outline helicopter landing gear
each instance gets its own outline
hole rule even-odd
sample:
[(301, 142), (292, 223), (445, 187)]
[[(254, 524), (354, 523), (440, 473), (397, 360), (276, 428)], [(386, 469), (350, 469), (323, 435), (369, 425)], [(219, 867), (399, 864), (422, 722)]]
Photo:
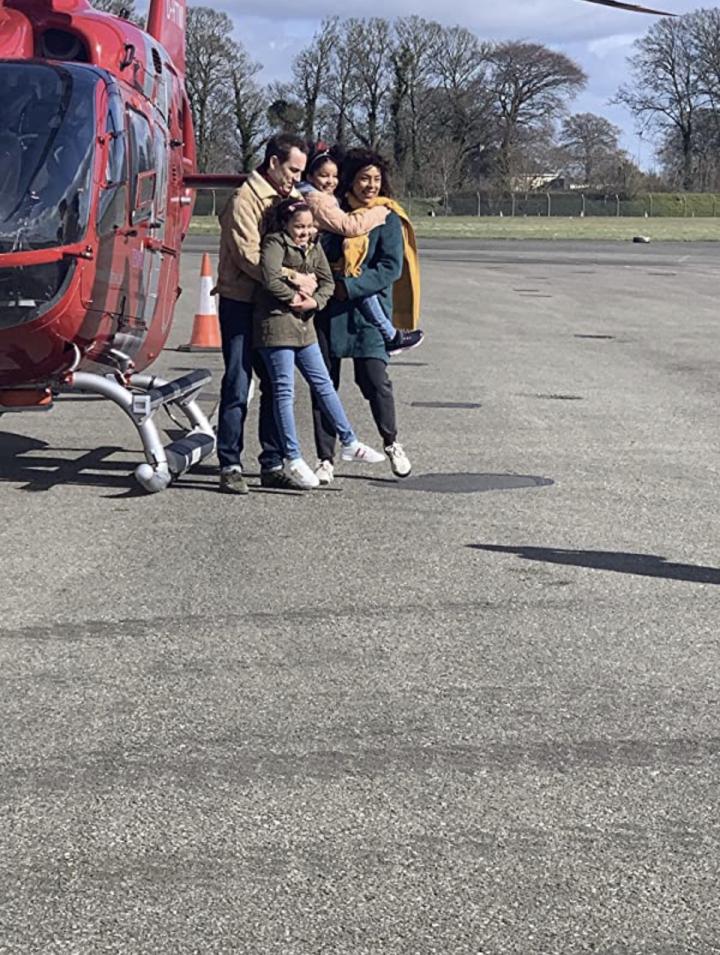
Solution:
[[(168, 487), (171, 481), (215, 451), (215, 433), (207, 418), (198, 405), (196, 399), (201, 388), (211, 380), (210, 372), (198, 369), (170, 382), (153, 375), (106, 376), (85, 372), (73, 372), (60, 390), (96, 394), (108, 398), (120, 407), (134, 423), (142, 440), (146, 461), (135, 469), (135, 478), (147, 492), (156, 493)], [(189, 426), (187, 433), (164, 447), (153, 417), (158, 409), (171, 405), (179, 408), (187, 419)]]

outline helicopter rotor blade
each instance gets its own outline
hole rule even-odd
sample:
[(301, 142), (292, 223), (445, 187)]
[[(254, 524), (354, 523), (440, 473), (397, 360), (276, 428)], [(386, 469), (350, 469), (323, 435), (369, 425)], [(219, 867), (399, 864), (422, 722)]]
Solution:
[(673, 17), (677, 16), (677, 14), (646, 7), (631, 3), (622, 2), (622, 0), (586, 0), (584, 1), (619, 9), (628, 10), (628, 11), (662, 16)]

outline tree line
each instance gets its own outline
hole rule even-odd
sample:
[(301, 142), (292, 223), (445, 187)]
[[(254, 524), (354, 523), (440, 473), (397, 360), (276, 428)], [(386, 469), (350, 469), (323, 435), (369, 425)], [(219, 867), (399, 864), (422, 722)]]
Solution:
[(665, 179), (670, 187), (688, 191), (716, 191), (720, 186), (720, 8), (700, 10), (674, 19), (663, 19), (652, 25), (645, 36), (636, 42), (634, 52), (630, 59), (631, 81), (620, 89), (617, 99), (631, 110), (640, 126), (660, 138), (659, 154)]
[[(720, 9), (657, 21), (637, 43), (629, 61), (632, 81), (620, 89), (615, 100), (629, 108), (642, 128), (659, 137), (662, 178), (644, 175), (619, 144), (620, 130), (601, 115), (570, 112), (569, 106), (588, 81), (583, 69), (569, 57), (538, 43), (519, 41), (485, 42), (463, 26), (447, 27), (421, 17), (325, 19), (308, 44), (292, 59), (290, 82), (263, 84), (258, 77), (262, 67), (234, 37), (231, 17), (207, 6), (188, 7), (187, 30), (187, 85), (195, 124), (199, 168), (203, 171), (252, 170), (267, 139), (274, 131), (285, 130), (347, 146), (359, 144), (382, 150), (394, 158), (401, 190), (414, 195), (443, 195), (468, 189), (502, 193), (534, 187), (541, 173), (560, 172), (584, 188), (631, 194), (641, 188), (719, 189), (720, 183)], [(134, 17), (133, 0), (96, 0), (95, 5)]]
[(623, 188), (636, 170), (619, 145), (620, 131), (601, 116), (567, 113), (570, 102), (587, 84), (586, 74), (572, 59), (541, 44), (521, 41), (484, 42), (462, 26), (447, 27), (420, 17), (325, 19), (309, 43), (293, 57), (291, 82), (262, 85), (258, 79), (259, 66), (233, 37), (229, 16), (207, 7), (190, 7), (188, 15), (188, 87), (193, 108), (201, 167), (209, 171), (227, 168), (229, 162), (246, 171), (255, 165), (262, 144), (273, 131), (286, 130), (345, 146), (359, 144), (383, 150), (394, 158), (402, 190), (417, 195), (445, 194), (466, 188), (510, 191), (547, 169), (568, 170), (591, 185)]

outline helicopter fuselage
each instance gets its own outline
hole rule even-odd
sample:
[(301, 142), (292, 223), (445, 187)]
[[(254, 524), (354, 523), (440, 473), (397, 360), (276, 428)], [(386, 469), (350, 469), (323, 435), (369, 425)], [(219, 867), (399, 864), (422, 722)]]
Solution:
[[(130, 22), (93, 11), (83, 0), (66, 0), (67, 12), (48, 8), (39, 0), (13, 0), (0, 9), (0, 304), (0, 389), (55, 382), (73, 370), (115, 367), (140, 371), (155, 359), (166, 342), (179, 289), (179, 254), (192, 211), (192, 194), (182, 180), (196, 168), (192, 122), (183, 80), (162, 44)], [(2, 22), (3, 15), (12, 18), (12, 29)]]

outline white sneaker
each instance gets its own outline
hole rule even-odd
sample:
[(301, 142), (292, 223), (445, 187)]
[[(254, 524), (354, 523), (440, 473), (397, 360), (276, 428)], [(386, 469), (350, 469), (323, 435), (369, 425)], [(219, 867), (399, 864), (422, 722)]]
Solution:
[(385, 447), (385, 453), (389, 459), (393, 473), (399, 477), (407, 477), (411, 472), (412, 468), (411, 463), (402, 446), (397, 441), (391, 445)]
[(334, 466), (329, 460), (324, 460), (317, 463), (315, 470), (315, 474), (318, 479), (321, 486), (327, 486), (334, 482)]
[(302, 458), (297, 458), (287, 462), (286, 468), (289, 475), (300, 487), (307, 489), (317, 488), (320, 484), (320, 480)]
[(384, 460), (384, 456), (370, 447), (356, 440), (352, 444), (342, 447), (341, 457), (343, 461), (355, 463), (368, 463), (373, 464), (380, 463)]

